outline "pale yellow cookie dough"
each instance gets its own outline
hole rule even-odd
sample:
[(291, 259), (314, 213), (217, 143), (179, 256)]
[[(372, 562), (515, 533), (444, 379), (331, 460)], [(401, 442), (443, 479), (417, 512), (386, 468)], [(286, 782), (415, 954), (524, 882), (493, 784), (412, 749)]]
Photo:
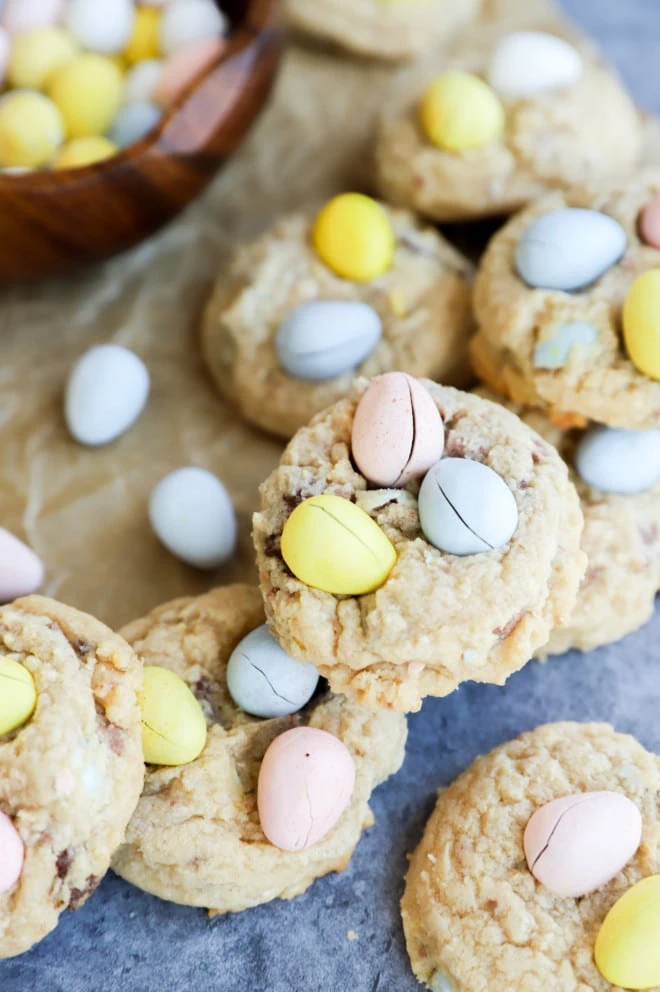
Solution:
[[(407, 711), (418, 710), (425, 695), (447, 695), (465, 680), (502, 684), (509, 675), (523, 666), (573, 610), (587, 559), (579, 548), (583, 523), (577, 495), (559, 454), (512, 413), (480, 397), (424, 381), (442, 413), (446, 432), (445, 455), (480, 460), (500, 475), (513, 492), (520, 513), (516, 532), (508, 545), (492, 552), (459, 558), (436, 550), (421, 534), (417, 505), (418, 481), (401, 490), (370, 490), (350, 458), (351, 429), (357, 401), (367, 382), (357, 382), (353, 395), (315, 417), (309, 426), (298, 432), (285, 450), (279, 467), (261, 487), (261, 511), (254, 515), (254, 536), (261, 587), (271, 628), (288, 652), (301, 659), (312, 657), (334, 691), (349, 694), (371, 709), (385, 707)], [(290, 573), (280, 553), (280, 537), (287, 518), (300, 501), (319, 493), (330, 493), (356, 501), (383, 529), (397, 550), (397, 561), (388, 579), (375, 593), (358, 597), (338, 597), (303, 584)]]
[(461, 254), (431, 228), (422, 228), (409, 212), (388, 210), (397, 240), (392, 267), (381, 276), (363, 284), (338, 277), (320, 260), (310, 241), (311, 216), (295, 215), (282, 220), (254, 241), (238, 250), (228, 271), (221, 271), (205, 314), (202, 331), (202, 347), (209, 370), (221, 392), (249, 422), (288, 439), (314, 415), (347, 394), (356, 373), (355, 368), (324, 382), (310, 382), (291, 376), (280, 367), (274, 341), (280, 324), (295, 307), (310, 300), (357, 300), (372, 306), (382, 319), (383, 333), (379, 344), (356, 371), (371, 377), (395, 369), (460, 386), (468, 385), (472, 376), (467, 355), (473, 324), (471, 308), (471, 266)]
[[(264, 621), (262, 599), (255, 587), (236, 585), (216, 589), (202, 596), (168, 602), (122, 631), (146, 664), (164, 666), (186, 680), (208, 717), (208, 738), (200, 758), (182, 767), (148, 767), (144, 792), (113, 862), (113, 869), (131, 883), (162, 898), (188, 905), (208, 908), (213, 914), (238, 911), (279, 898), (291, 898), (305, 891), (318, 876), (345, 869), (364, 829), (375, 822), (368, 803), (373, 789), (401, 767), (406, 736), (406, 718), (392, 713), (370, 714), (350, 700), (321, 691), (299, 714), (275, 719), (258, 719), (239, 711), (228, 692), (225, 673), (230, 654), (240, 639)], [(285, 730), (304, 724), (333, 733), (349, 747), (355, 763), (356, 783), (351, 802), (332, 831), (316, 845), (294, 854), (269, 844), (261, 829), (256, 804), (256, 787), (261, 760), (270, 742)]]
[(0, 658), (9, 658), (25, 666), (33, 676), (38, 694), (36, 711), (26, 724), (0, 738), (0, 810), (11, 818), (26, 847), (22, 875), (14, 887), (0, 896), (0, 958), (12, 957), (26, 951), (56, 927), (61, 911), (77, 909), (92, 893), (109, 867), (111, 855), (123, 838), (125, 828), (139, 798), (144, 776), (137, 694), (142, 680), (139, 662), (125, 641), (92, 617), (45, 598), (33, 596), (0, 608)]
[[(641, 879), (660, 872), (660, 761), (636, 741), (604, 724), (556, 723), (543, 726), (499, 747), (478, 760), (449, 787), (441, 791), (419, 847), (412, 856), (401, 906), (407, 948), (415, 975), (434, 992), (612, 992), (613, 987), (601, 977), (592, 959), (597, 933), (609, 909), (626, 890)], [(528, 869), (522, 844), (525, 825), (536, 809), (555, 798), (586, 790), (622, 792), (639, 807), (643, 821), (643, 838), (638, 851), (621, 873), (593, 894), (579, 899), (557, 897), (536, 881)]]

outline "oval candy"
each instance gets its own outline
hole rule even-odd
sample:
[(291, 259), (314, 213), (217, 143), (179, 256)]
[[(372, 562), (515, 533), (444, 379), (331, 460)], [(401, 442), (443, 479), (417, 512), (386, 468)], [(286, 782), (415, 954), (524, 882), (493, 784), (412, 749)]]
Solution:
[(9, 658), (0, 659), (0, 737), (20, 727), (28, 721), (34, 712), (37, 700), (37, 693), (35, 683), (31, 674), (24, 666)]
[(578, 51), (564, 40), (548, 33), (536, 31), (521, 31), (506, 35), (497, 44), (492, 54), (487, 72), (488, 83), (502, 97), (513, 100), (534, 97), (551, 90), (572, 85), (580, 79), (583, 71), (583, 61)]
[(427, 474), (420, 489), (418, 505), (421, 528), (427, 540), (437, 548), (448, 553), (461, 556), (485, 552), (505, 546), (511, 539), (518, 525), (518, 510), (514, 496), (502, 478), (485, 464), (463, 458), (446, 458), (438, 462)]
[(435, 79), (426, 90), (419, 105), (419, 117), (424, 133), (433, 144), (444, 150), (457, 153), (485, 146), (501, 137), (505, 127), (505, 111), (494, 91), (479, 77), (466, 72), (456, 71), (447, 71)]
[(330, 379), (356, 367), (368, 357), (380, 341), (382, 330), (382, 322), (377, 312), (369, 305), (356, 301), (330, 300), (318, 300), (304, 303), (292, 310), (282, 323), (276, 335), (275, 346), (281, 367), (292, 376), (311, 381), (321, 381)]
[(593, 283), (623, 256), (627, 247), (627, 238), (623, 227), (611, 217), (598, 211), (580, 208), (561, 208), (544, 214), (533, 221), (519, 241), (515, 251), (515, 266), (518, 274), (529, 287), (565, 291), (575, 291)]
[(235, 551), (237, 537), (237, 526), (235, 512), (229, 495), (223, 484), (211, 473), (198, 467), (187, 467), (176, 470), (165, 477), (153, 488), (149, 503), (149, 517), (153, 529), (159, 539), (171, 553), (193, 567), (204, 569), (216, 569)]
[(14, 886), (21, 876), (24, 861), (25, 851), (23, 842), (11, 819), (4, 813), (0, 812), (0, 894), (8, 891)]
[(65, 19), (67, 29), (85, 50), (107, 54), (119, 53), (128, 43), (132, 33), (135, 16), (135, 10), (132, 0), (68, 0)]
[(539, 808), (530, 819), (524, 832), (524, 849), (530, 873), (551, 892), (566, 898), (576, 898), (592, 893), (615, 877), (634, 855), (641, 841), (642, 831), (642, 817), (636, 805), (623, 794), (607, 791), (574, 794), (556, 799)]
[(151, 131), (159, 122), (163, 113), (161, 108), (151, 103), (142, 103), (134, 102), (126, 105), (118, 113), (109, 132), (110, 139), (119, 148), (124, 148), (139, 140)]
[(371, 482), (383, 488), (401, 487), (411, 480), (424, 474), (442, 455), (444, 447), (444, 427), (440, 413), (428, 390), (414, 378), (401, 372), (392, 372), (374, 379), (362, 395), (357, 406), (352, 427), (352, 454), (360, 472)]
[(116, 344), (106, 344), (91, 348), (77, 361), (70, 374), (65, 393), (65, 419), (70, 433), (79, 443), (89, 446), (98, 446), (110, 443), (127, 431), (142, 413), (148, 398), (150, 383), (148, 370), (142, 360), (130, 350)]
[(648, 245), (656, 249), (660, 249), (660, 192), (657, 192), (644, 208), (640, 214), (638, 227), (641, 239)]
[(572, 355), (576, 352), (584, 353), (595, 345), (599, 338), (599, 332), (597, 328), (585, 321), (572, 321), (563, 324), (553, 325), (542, 339), (537, 342), (533, 356), (533, 364), (535, 368), (546, 369), (555, 369), (564, 367), (571, 359)]
[(355, 782), (355, 766), (349, 750), (337, 737), (323, 730), (307, 727), (298, 727), (285, 732), (273, 741), (264, 755), (259, 775), (257, 796), (259, 816), (264, 834), (272, 844), (284, 850), (294, 852), (306, 849), (322, 840), (335, 825), (350, 802)]
[(310, 497), (296, 507), (285, 524), (281, 540), (281, 552), (285, 562), (296, 577), (307, 585), (337, 595), (362, 595), (373, 591), (385, 582), (396, 561), (396, 551), (384, 532), (367, 513), (348, 500), (331, 494)]
[(43, 564), (36, 554), (26, 545), (6, 529), (0, 527), (0, 603), (10, 602), (17, 598), (34, 593), (42, 584), (45, 572)]
[(138, 697), (141, 710), (143, 751), (145, 763), (158, 765), (175, 766), (190, 763), (200, 755), (206, 743), (207, 731), (206, 721), (201, 706), (186, 683), (172, 671), (158, 666), (145, 666), (143, 685)]
[(605, 918), (596, 940), (594, 956), (596, 964), (603, 977), (614, 986), (634, 990), (655, 989), (660, 983), (660, 875), (652, 875), (640, 881), (626, 892), (613, 906)]
[(599, 425), (592, 427), (583, 434), (577, 446), (575, 454), (575, 469), (585, 483), (605, 493), (630, 494), (645, 491), (660, 481), (660, 430), (640, 431), (607, 427)]
[(170, 55), (197, 42), (222, 35), (227, 31), (228, 25), (226, 17), (221, 11), (219, 6), (206, 0), (177, 0), (177, 3), (170, 3), (166, 6), (160, 21), (160, 48), (165, 55)]
[(660, 268), (655, 268), (642, 274), (636, 278), (629, 291), (623, 306), (622, 319), (624, 340), (629, 357), (638, 370), (654, 380), (660, 380)]
[(314, 694), (319, 678), (318, 670), (311, 664), (296, 661), (282, 649), (270, 632), (267, 625), (263, 624), (244, 637), (231, 654), (226, 671), (228, 689), (236, 705), (246, 713), (263, 718), (274, 718), (293, 714), (303, 708)]
[(359, 282), (369, 281), (385, 273), (392, 264), (396, 241), (390, 218), (380, 203), (370, 197), (357, 193), (345, 193), (335, 197), (324, 206), (316, 218), (312, 233), (314, 247), (321, 260), (333, 271), (342, 278)]

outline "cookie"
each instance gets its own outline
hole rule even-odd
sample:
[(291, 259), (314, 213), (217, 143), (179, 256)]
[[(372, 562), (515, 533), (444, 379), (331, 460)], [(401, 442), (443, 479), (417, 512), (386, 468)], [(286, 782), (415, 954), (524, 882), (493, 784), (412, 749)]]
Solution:
[[(240, 639), (263, 623), (263, 608), (258, 589), (239, 585), (216, 589), (204, 595), (166, 603), (122, 631), (146, 665), (158, 665), (176, 672), (190, 687), (206, 713), (208, 732), (205, 748), (198, 759), (178, 768), (148, 766), (144, 792), (113, 862), (113, 869), (129, 882), (166, 900), (209, 909), (212, 914), (238, 911), (279, 898), (290, 898), (305, 891), (317, 877), (346, 868), (363, 830), (374, 823), (368, 803), (373, 789), (401, 766), (407, 729), (404, 717), (393, 714), (371, 715), (349, 700), (321, 691), (296, 715), (260, 720), (238, 709), (227, 688), (227, 662)], [(355, 765), (356, 777), (352, 799), (335, 827), (320, 842), (293, 854), (268, 843), (260, 825), (256, 793), (260, 764), (271, 742), (288, 729), (304, 725), (334, 734), (348, 747)]]
[[(444, 460), (465, 460), (486, 466), (505, 488), (519, 519), (510, 543), (488, 552), (460, 557), (440, 551), (424, 537), (418, 507), (419, 477), (398, 488), (371, 488), (352, 460), (352, 434), (357, 403), (369, 384), (358, 381), (351, 396), (318, 415), (288, 445), (279, 467), (261, 487), (261, 511), (254, 515), (253, 533), (267, 618), (276, 637), (293, 657), (311, 657), (334, 691), (346, 693), (368, 708), (418, 709), (425, 695), (448, 695), (464, 680), (500, 683), (521, 667), (571, 613), (586, 562), (579, 548), (582, 525), (578, 497), (558, 453), (509, 411), (484, 399), (426, 381), (416, 387), (427, 390), (445, 425)], [(297, 579), (283, 559), (282, 534), (292, 514), (309, 496), (342, 497), (340, 509), (351, 505), (351, 518), (359, 508), (359, 523), (391, 571), (378, 588), (366, 595), (335, 595)], [(347, 573), (354, 576), (360, 547), (355, 546)], [(388, 547), (394, 546), (394, 559), (387, 561)]]
[[(596, 192), (583, 188), (567, 193), (558, 192), (545, 197), (511, 219), (492, 239), (482, 260), (475, 288), (475, 309), (480, 331), (472, 343), (472, 357), (477, 373), (494, 388), (510, 396), (515, 402), (542, 407), (554, 422), (567, 426), (584, 426), (589, 419), (614, 427), (645, 429), (660, 427), (660, 381), (634, 363), (624, 332), (623, 310), (640, 279), (660, 267), (660, 248), (646, 242), (640, 233), (639, 218), (660, 192), (660, 170), (644, 170), (631, 179)], [(567, 218), (571, 228), (571, 268), (583, 265), (586, 283), (576, 289), (534, 288), (522, 279), (519, 269), (530, 279), (566, 285), (566, 273), (546, 271), (547, 259), (537, 256), (542, 267), (532, 273), (529, 246), (540, 220), (565, 249), (568, 243), (563, 228)], [(607, 236), (598, 238), (593, 253), (585, 240), (594, 224)], [(614, 239), (610, 253), (598, 258), (598, 251), (607, 252), (606, 240)], [(586, 215), (573, 213), (575, 209), (592, 212)]]
[(11, 820), (25, 850), (22, 871), (14, 886), (0, 893), (0, 959), (25, 952), (55, 928), (63, 910), (79, 908), (92, 893), (109, 867), (110, 857), (119, 844), (139, 798), (144, 774), (137, 696), (142, 674), (137, 658), (124, 640), (93, 618), (49, 599), (33, 596), (0, 608), (0, 662), (17, 664), (29, 672), (36, 688), (36, 710), (26, 722), (0, 738), (0, 811)]
[[(206, 310), (202, 331), (202, 346), (207, 365), (221, 393), (235, 406), (246, 420), (265, 430), (288, 439), (314, 415), (348, 393), (356, 371), (355, 362), (330, 378), (310, 380), (290, 374), (281, 364), (276, 346), (279, 327), (302, 305), (317, 301), (354, 302), (373, 309), (373, 319), (381, 325), (381, 336), (356, 370), (369, 377), (398, 367), (416, 376), (428, 376), (453, 385), (467, 385), (471, 378), (466, 348), (473, 329), (470, 280), (471, 267), (461, 254), (431, 228), (422, 228), (409, 213), (385, 208), (396, 240), (391, 266), (382, 275), (362, 282), (339, 277), (321, 258), (311, 242), (313, 217), (298, 214), (282, 220), (252, 243), (238, 249), (228, 272), (222, 271)], [(324, 339), (332, 340), (330, 328)]]
[(462, 0), (458, 4), (450, 0), (415, 0), (411, 3), (404, 0), (313, 0), (286, 0), (286, 12), (291, 25), (298, 29), (360, 55), (392, 60), (409, 59), (424, 49), (446, 41), (478, 12), (481, 0)]
[[(439, 221), (456, 221), (509, 214), (550, 189), (563, 190), (576, 183), (596, 181), (632, 172), (640, 159), (642, 130), (639, 115), (616, 75), (585, 46), (573, 47), (575, 71), (570, 73), (571, 57), (544, 52), (561, 41), (545, 33), (541, 57), (519, 45), (518, 67), (503, 45), (522, 37), (537, 37), (542, 33), (519, 32), (458, 53), (434, 64), (425, 86), (415, 74), (411, 80), (402, 79), (380, 118), (376, 152), (376, 181), (383, 198)], [(519, 77), (519, 92), (512, 86), (511, 73)], [(538, 65), (538, 79), (531, 70)], [(500, 68), (506, 66), (507, 79)]]
[[(613, 986), (600, 975), (593, 960), (594, 945), (603, 920), (616, 901), (635, 883), (660, 871), (660, 766), (657, 756), (647, 752), (636, 740), (603, 724), (556, 723), (543, 726), (499, 747), (475, 763), (439, 795), (422, 840), (411, 859), (401, 908), (408, 952), (416, 977), (435, 992), (496, 992), (558, 990), (589, 992), (608, 992)], [(624, 869), (594, 892), (577, 899), (556, 895), (535, 880), (524, 859), (523, 832), (533, 813), (551, 800), (581, 792), (602, 790), (620, 793), (635, 804), (642, 816), (642, 843)]]

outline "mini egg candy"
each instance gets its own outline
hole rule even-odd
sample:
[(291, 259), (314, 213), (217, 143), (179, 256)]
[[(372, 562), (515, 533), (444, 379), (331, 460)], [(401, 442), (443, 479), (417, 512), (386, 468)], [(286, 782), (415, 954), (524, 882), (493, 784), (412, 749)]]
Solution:
[(281, 539), (281, 551), (284, 561), (296, 577), (307, 585), (335, 595), (362, 595), (376, 590), (385, 582), (396, 562), (396, 551), (384, 532), (367, 513), (349, 500), (330, 494), (325, 494), (306, 499), (296, 507), (286, 522)]
[(121, 104), (123, 88), (123, 81), (121, 72), (111, 59), (94, 53), (83, 53), (70, 61), (51, 78), (47, 92), (59, 109), (65, 122), (67, 137), (72, 138), (101, 135), (107, 131), (115, 117)]
[(548, 33), (535, 31), (521, 31), (506, 35), (496, 44), (487, 72), (488, 83), (503, 98), (512, 100), (534, 98), (546, 92), (575, 84), (581, 77), (583, 70), (582, 58), (575, 48), (562, 39)]
[(212, 0), (177, 0), (176, 4), (171, 2), (164, 10), (160, 24), (160, 47), (164, 55), (171, 55), (176, 51), (197, 42), (225, 34), (228, 26), (226, 18)]
[(514, 496), (502, 478), (487, 465), (466, 458), (446, 458), (436, 463), (425, 477), (419, 492), (418, 505), (421, 528), (427, 540), (441, 551), (460, 556), (487, 552), (507, 545), (515, 532), (518, 522), (518, 510)]
[(127, 105), (120, 110), (109, 132), (109, 137), (117, 147), (124, 148), (139, 140), (151, 131), (161, 119), (163, 112), (161, 108), (152, 103), (133, 103)]
[(1, 26), (0, 28), (0, 86), (3, 84), (7, 70), (9, 62), (11, 46), (9, 35)]
[(627, 248), (627, 237), (624, 229), (615, 219), (598, 211), (580, 208), (562, 208), (545, 213), (533, 221), (518, 243), (515, 253), (515, 266), (519, 275), (530, 287), (566, 291), (579, 290), (593, 283), (622, 258)]
[(0, 659), (0, 737), (20, 727), (28, 721), (35, 710), (37, 699), (37, 694), (34, 680), (31, 674), (24, 666), (9, 658)]
[(135, 10), (132, 0), (68, 0), (65, 19), (65, 25), (70, 33), (82, 47), (89, 51), (109, 55), (121, 52), (129, 42), (133, 29)]
[(623, 794), (605, 791), (593, 791), (562, 797), (548, 803), (537, 810), (527, 824), (524, 835), (524, 850), (530, 873), (550, 891), (565, 898), (577, 898), (592, 893), (615, 877), (634, 855), (641, 841), (642, 831), (642, 818), (637, 806)]
[(155, 91), (163, 69), (163, 61), (155, 59), (141, 62), (130, 68), (124, 79), (123, 102), (125, 106), (133, 103), (152, 103), (155, 98)]
[(53, 74), (68, 62), (77, 54), (78, 48), (72, 37), (62, 28), (51, 25), (32, 29), (19, 35), (14, 39), (9, 63), (8, 76), (10, 84), (14, 87), (40, 89), (44, 88)]
[(303, 708), (314, 694), (319, 678), (318, 670), (311, 664), (296, 661), (283, 650), (265, 624), (252, 631), (240, 641), (230, 656), (226, 672), (228, 689), (236, 705), (246, 713), (263, 718), (274, 718), (294, 714)]
[(358, 468), (368, 481), (382, 488), (401, 487), (414, 478), (424, 475), (442, 456), (444, 445), (444, 427), (440, 413), (429, 392), (416, 379), (401, 372), (392, 372), (379, 377), (370, 384), (362, 395), (357, 406), (352, 427), (352, 454)]
[(315, 249), (322, 261), (340, 277), (358, 282), (365, 282), (380, 276), (391, 267), (396, 243), (394, 231), (386, 211), (378, 202), (367, 196), (356, 193), (345, 193), (337, 196), (328, 202), (319, 213), (313, 227), (312, 238)]
[(419, 106), (420, 121), (425, 134), (432, 143), (443, 150), (457, 153), (483, 147), (500, 139), (504, 132), (505, 122), (504, 108), (491, 88), (477, 76), (461, 71), (448, 71), (439, 76), (425, 91)]
[(149, 504), (150, 522), (157, 536), (170, 552), (191, 566), (203, 569), (216, 569), (234, 552), (237, 538), (237, 525), (233, 505), (225, 487), (212, 473), (198, 467), (187, 467), (176, 470), (161, 480), (152, 492)]
[(7, 892), (12, 889), (21, 876), (24, 861), (25, 851), (23, 842), (11, 819), (4, 813), (0, 811), (0, 894)]
[(54, 169), (63, 169), (84, 167), (110, 158), (118, 152), (118, 146), (109, 139), (102, 136), (91, 136), (72, 140), (61, 147), (54, 160), (53, 165)]
[(201, 706), (186, 683), (172, 671), (158, 666), (145, 666), (143, 685), (138, 697), (142, 722), (142, 739), (145, 763), (158, 765), (173, 766), (188, 764), (199, 756), (204, 748), (207, 736), (206, 721)]
[(309, 727), (296, 727), (280, 735), (271, 743), (264, 756), (258, 778), (257, 801), (260, 820), (264, 834), (271, 843), (280, 849), (292, 852), (302, 851), (321, 841), (333, 828), (350, 802), (355, 783), (355, 765), (348, 748), (335, 736), (325, 731)]
[(26, 545), (6, 529), (0, 527), (0, 603), (8, 603), (20, 597), (29, 595), (37, 591), (43, 582), (45, 571), (43, 563), (31, 548)]
[(19, 90), (9, 92), (0, 98), (0, 167), (20, 167), (35, 168), (47, 164), (52, 158), (64, 139), (64, 121), (56, 105), (44, 95), (31, 90)]
[(291, 375), (309, 381), (321, 381), (329, 379), (355, 368), (369, 356), (380, 340), (382, 332), (382, 322), (377, 312), (369, 305), (356, 301), (334, 300), (316, 300), (301, 304), (289, 313), (281, 325), (276, 336), (275, 345), (281, 367)]
[(2, 12), (2, 25), (13, 37), (33, 28), (56, 23), (60, 18), (64, 4), (64, 0), (6, 0)]
[(70, 374), (65, 393), (65, 419), (70, 433), (79, 443), (91, 446), (98, 446), (110, 443), (127, 431), (142, 413), (149, 394), (150, 382), (148, 370), (140, 358), (130, 350), (116, 344), (106, 344), (91, 348), (76, 362)]
[(573, 321), (551, 326), (545, 332), (543, 338), (538, 341), (535, 347), (533, 357), (533, 364), (535, 368), (544, 369), (552, 369), (563, 368), (571, 359), (575, 353), (584, 353), (598, 343), (599, 335), (598, 329), (588, 322), (582, 321)]
[(639, 230), (640, 236), (645, 243), (653, 248), (660, 249), (660, 192), (655, 194), (640, 214), (639, 223)]
[(601, 927), (595, 945), (594, 956), (596, 965), (605, 980), (615, 986), (631, 990), (650, 990), (660, 986), (660, 892), (660, 875), (652, 875), (641, 880), (626, 892), (610, 909)]
[(220, 37), (202, 40), (176, 51), (165, 60), (153, 93), (154, 100), (164, 108), (169, 109), (181, 98), (197, 79), (206, 73), (219, 59), (226, 47), (226, 41)]
[(623, 306), (622, 319), (624, 340), (629, 357), (638, 370), (650, 378), (660, 381), (660, 267), (643, 273), (636, 278), (629, 291)]
[(575, 454), (575, 467), (578, 474), (588, 485), (603, 492), (627, 495), (641, 492), (650, 488), (660, 481), (660, 430), (637, 431), (595, 425), (584, 433), (578, 443)]
[(157, 8), (138, 7), (135, 12), (131, 37), (122, 54), (124, 59), (130, 66), (146, 60), (155, 59), (160, 55), (159, 35), (161, 13)]

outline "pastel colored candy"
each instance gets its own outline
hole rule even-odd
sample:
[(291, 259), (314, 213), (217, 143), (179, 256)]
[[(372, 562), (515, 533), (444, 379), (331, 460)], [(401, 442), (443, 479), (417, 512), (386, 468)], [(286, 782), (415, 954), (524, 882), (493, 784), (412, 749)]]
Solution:
[(221, 37), (203, 39), (175, 52), (165, 60), (152, 96), (158, 104), (169, 109), (184, 95), (194, 82), (212, 67), (220, 58), (226, 46), (226, 41)]
[(535, 31), (522, 31), (505, 35), (494, 49), (487, 72), (487, 79), (491, 87), (504, 98), (513, 100), (536, 97), (546, 92), (575, 84), (581, 77), (583, 70), (582, 58), (577, 50), (565, 41), (551, 34)]
[(356, 301), (332, 300), (317, 300), (301, 304), (289, 313), (281, 325), (276, 336), (275, 345), (280, 365), (288, 374), (310, 381), (323, 381), (334, 377), (357, 366), (366, 359), (380, 341), (382, 330), (382, 322), (376, 311), (367, 304)]
[(49, 79), (48, 94), (57, 106), (64, 120), (68, 138), (102, 135), (108, 130), (121, 104), (123, 92), (123, 80), (121, 72), (112, 59), (92, 52), (84, 52), (67, 63)]
[(566, 291), (578, 290), (596, 281), (625, 254), (628, 240), (624, 229), (616, 220), (598, 211), (580, 208), (561, 208), (544, 214), (533, 221), (518, 243), (515, 254), (515, 264), (518, 274), (530, 287)]
[(384, 532), (367, 513), (348, 500), (331, 494), (310, 497), (297, 506), (286, 522), (281, 539), (281, 553), (288, 567), (299, 580), (310, 586), (337, 595), (362, 595), (375, 590), (385, 582), (396, 561), (396, 551)]
[(0, 527), (0, 603), (6, 603), (22, 596), (30, 595), (39, 589), (44, 579), (44, 565), (34, 551), (7, 530)]
[(199, 703), (185, 682), (171, 670), (156, 666), (145, 666), (143, 686), (139, 695), (142, 723), (142, 736), (144, 759), (147, 764), (174, 766), (190, 763), (200, 755), (206, 743), (207, 729), (205, 718)]
[(283, 850), (294, 852), (306, 849), (321, 841), (333, 828), (350, 802), (355, 782), (355, 766), (349, 750), (337, 737), (323, 730), (307, 727), (298, 727), (285, 732), (273, 741), (264, 755), (259, 775), (257, 797), (259, 816), (264, 834), (271, 843)]
[(639, 220), (639, 232), (642, 239), (645, 243), (656, 249), (660, 249), (660, 192), (657, 192), (641, 212)]
[(0, 166), (14, 168), (34, 168), (45, 165), (50, 161), (64, 139), (65, 134), (63, 117), (55, 104), (42, 94), (31, 90), (13, 90), (0, 97)]
[(252, 631), (240, 641), (232, 653), (227, 666), (227, 685), (233, 700), (240, 709), (255, 716), (269, 718), (291, 715), (304, 707), (312, 696), (318, 683), (319, 674), (314, 665), (296, 661), (283, 650), (265, 624)]
[(421, 528), (427, 540), (437, 548), (448, 553), (461, 556), (490, 551), (508, 544), (516, 530), (518, 522), (518, 511), (515, 498), (503, 479), (488, 466), (476, 461), (460, 458), (445, 458), (435, 464), (425, 477), (419, 493), (418, 504)]
[(11, 35), (15, 36), (32, 28), (55, 23), (60, 17), (65, 0), (6, 0), (2, 12), (2, 25)]
[(32, 715), (36, 706), (37, 694), (35, 683), (31, 674), (24, 666), (9, 658), (2, 658), (0, 662), (0, 737), (20, 727), (28, 721)]
[(126, 147), (139, 140), (151, 131), (160, 121), (163, 112), (161, 108), (151, 103), (136, 103), (125, 105), (117, 115), (109, 132), (110, 139), (120, 148)]
[(599, 426), (591, 428), (585, 432), (578, 443), (575, 454), (575, 468), (582, 480), (594, 488), (607, 493), (630, 494), (641, 492), (655, 485), (660, 479), (660, 430), (639, 431)]
[(194, 43), (225, 34), (227, 27), (227, 20), (216, 4), (207, 0), (179, 0), (175, 3), (170, 3), (164, 10), (160, 24), (160, 46), (163, 53), (169, 55)]
[(323, 262), (340, 277), (358, 282), (369, 281), (381, 275), (391, 267), (395, 248), (395, 236), (389, 217), (381, 204), (369, 197), (358, 193), (344, 193), (333, 198), (320, 211), (313, 226), (312, 237), (315, 250)]
[(11, 819), (4, 813), (0, 811), (0, 894), (7, 892), (12, 889), (21, 876), (24, 861), (25, 851), (23, 842)]
[(129, 70), (124, 79), (123, 101), (125, 105), (136, 103), (152, 103), (155, 99), (156, 88), (162, 74), (163, 64), (162, 60), (152, 59), (138, 63)]
[(131, 37), (135, 16), (135, 10), (132, 0), (68, 0), (66, 11), (65, 24), (70, 33), (86, 50), (108, 55), (120, 52), (125, 48)]
[(148, 370), (140, 358), (130, 350), (116, 344), (106, 344), (91, 348), (75, 363), (68, 380), (65, 395), (65, 415), (67, 426), (72, 436), (81, 444), (96, 446), (107, 444), (115, 440), (129, 429), (142, 413), (148, 398), (150, 383)]
[(225, 487), (212, 473), (198, 467), (184, 467), (165, 476), (153, 489), (149, 505), (150, 522), (157, 536), (170, 552), (191, 566), (203, 569), (216, 569), (234, 552), (237, 538), (237, 526), (233, 505)]
[(145, 60), (158, 58), (160, 51), (159, 37), (161, 12), (157, 9), (141, 6), (136, 8), (131, 35), (127, 45), (122, 54), (127, 63), (132, 65)]
[(4, 81), (10, 57), (11, 44), (9, 36), (7, 32), (4, 28), (0, 27), (0, 85), (2, 85)]
[(537, 342), (533, 357), (534, 368), (549, 369), (563, 368), (568, 363), (575, 352), (584, 352), (595, 345), (599, 338), (599, 332), (597, 328), (585, 321), (574, 321), (552, 326), (547, 336)]
[(352, 453), (359, 470), (369, 481), (381, 487), (398, 487), (423, 474), (442, 456), (444, 445), (444, 426), (436, 404), (422, 384), (412, 377), (400, 372), (392, 372), (376, 378), (362, 394), (355, 413), (352, 430)]
[(660, 380), (660, 267), (648, 271), (637, 277), (630, 289), (624, 303), (622, 316), (624, 340), (629, 357), (638, 370), (654, 380)]
[(491, 88), (477, 76), (461, 71), (447, 71), (437, 78), (426, 90), (419, 105), (419, 116), (422, 127), (428, 139), (439, 148), (456, 153), (483, 147), (499, 139), (504, 132), (505, 122), (504, 108)]
[(622, 870), (638, 849), (642, 834), (642, 817), (636, 805), (623, 794), (606, 791), (594, 791), (565, 796), (550, 802), (538, 809), (530, 819), (524, 832), (524, 848), (528, 866), (534, 877), (553, 893), (566, 898), (578, 898), (593, 892), (606, 884)]
[(14, 39), (9, 63), (8, 76), (11, 85), (18, 88), (30, 88), (41, 89), (46, 85), (50, 77), (77, 53), (78, 47), (71, 35), (59, 26), (47, 25), (23, 32)]
[(596, 965), (605, 979), (614, 986), (632, 990), (653, 989), (660, 985), (660, 875), (654, 875), (643, 879), (627, 891), (614, 905), (607, 914), (597, 937), (594, 954)]

